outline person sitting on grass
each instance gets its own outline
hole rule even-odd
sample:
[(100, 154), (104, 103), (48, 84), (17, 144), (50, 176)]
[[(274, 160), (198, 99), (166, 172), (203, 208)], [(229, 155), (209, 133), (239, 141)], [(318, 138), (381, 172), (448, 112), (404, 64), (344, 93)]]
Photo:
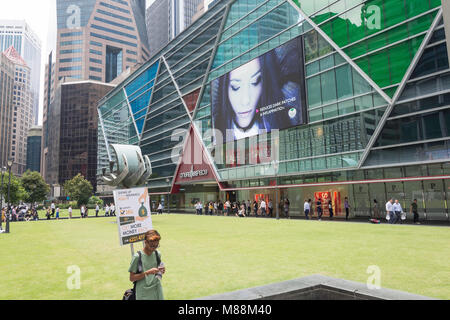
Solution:
[(238, 213), (236, 213), (236, 217), (246, 217), (245, 212), (246, 212), (244, 204), (243, 206), (242, 204)]
[[(161, 260), (161, 254), (157, 251), (161, 238), (160, 234), (155, 230), (150, 230), (145, 235), (144, 250), (135, 254), (132, 259), (129, 269), (130, 277), (130, 282), (136, 282), (136, 300), (164, 300), (163, 290), (161, 283), (161, 279), (166, 270), (162, 263), (158, 266), (157, 254)], [(139, 270), (139, 259), (142, 263), (142, 271)]]

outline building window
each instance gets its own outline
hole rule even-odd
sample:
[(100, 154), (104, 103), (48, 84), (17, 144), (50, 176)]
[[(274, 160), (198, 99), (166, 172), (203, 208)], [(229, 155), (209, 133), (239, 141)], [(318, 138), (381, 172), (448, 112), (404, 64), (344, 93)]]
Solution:
[(109, 46), (107, 46), (106, 49), (106, 67), (105, 65), (106, 73), (105, 80), (106, 82), (110, 82), (122, 73), (123, 57), (122, 49)]

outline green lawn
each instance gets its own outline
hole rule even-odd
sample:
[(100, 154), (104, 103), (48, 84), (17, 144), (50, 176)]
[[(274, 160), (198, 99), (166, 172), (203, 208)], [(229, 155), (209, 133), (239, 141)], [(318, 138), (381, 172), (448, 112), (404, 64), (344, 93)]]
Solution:
[[(381, 267), (381, 286), (437, 298), (450, 299), (450, 228), (444, 227), (385, 225), (316, 221), (253, 219), (240, 219), (229, 217), (213, 217), (186, 215), (153, 216), (154, 227), (163, 235), (160, 250), (167, 269), (163, 284), (166, 300), (190, 299), (283, 281), (315, 274), (319, 274), (366, 283), (369, 276), (366, 271), (371, 264)], [(130, 260), (130, 247), (119, 247), (117, 226), (114, 217), (106, 218), (12, 223), (10, 235), (0, 234), (0, 299), (121, 299), (123, 292), (132, 286), (128, 279), (128, 268)], [(77, 265), (81, 270), (81, 290), (68, 290), (66, 284), (68, 276), (67, 267)]]

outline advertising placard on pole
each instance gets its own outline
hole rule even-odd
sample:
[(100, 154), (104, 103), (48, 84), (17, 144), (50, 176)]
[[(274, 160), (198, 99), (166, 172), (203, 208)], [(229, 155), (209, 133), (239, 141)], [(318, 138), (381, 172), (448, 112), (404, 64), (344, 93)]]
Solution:
[(144, 241), (145, 233), (153, 229), (149, 201), (148, 188), (136, 188), (134, 189), (114, 190), (114, 197), (117, 215), (117, 221), (119, 232), (120, 245), (122, 246)]

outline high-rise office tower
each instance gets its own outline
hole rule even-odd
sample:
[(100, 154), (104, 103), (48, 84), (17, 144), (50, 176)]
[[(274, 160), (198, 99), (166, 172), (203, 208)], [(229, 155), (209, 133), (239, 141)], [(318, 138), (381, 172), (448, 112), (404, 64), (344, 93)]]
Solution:
[(26, 170), (37, 171), (35, 172), (40, 172), (41, 156), (42, 131), (42, 126), (34, 126), (28, 131), (27, 144), (27, 155)]
[(150, 56), (154, 55), (170, 41), (187, 28), (192, 22), (198, 6), (204, 0), (157, 0), (152, 5), (147, 8), (146, 22), (150, 51)]
[(195, 12), (193, 17), (192, 18), (192, 22), (196, 21), (200, 16), (204, 14), (207, 10), (215, 4), (221, 0), (203, 0), (198, 4)]
[(56, 0), (57, 26), (56, 52), (50, 54), (46, 69), (43, 126), (42, 157), (41, 172), (47, 183), (52, 185), (52, 196), (57, 196), (59, 186), (79, 173), (83, 174), (95, 186), (97, 135), (97, 114), (94, 105), (111, 87), (110, 83), (124, 72), (147, 60), (149, 56), (148, 42), (145, 24), (145, 0)]
[(25, 21), (21, 20), (0, 20), (0, 51), (6, 51), (10, 46), (14, 46), (15, 49), (24, 60), (30, 69), (31, 75), (31, 88), (33, 99), (33, 123), (37, 126), (39, 113), (39, 104), (41, 65), (41, 41)]
[(13, 106), (14, 67), (14, 64), (2, 53), (0, 53), (0, 124), (0, 168), (6, 167), (8, 159), (10, 155), (11, 139), (11, 131), (12, 121), (11, 121)]
[(147, 33), (145, 27), (145, 0), (57, 0), (57, 28), (58, 32), (56, 49), (56, 77), (57, 81), (67, 78), (72, 78), (80, 80), (93, 80), (109, 83), (126, 69), (147, 60), (149, 56)]
[(80, 173), (96, 188), (98, 117), (96, 107), (98, 101), (112, 89), (114, 85), (91, 80), (80, 81), (76, 80), (69, 80), (58, 84), (55, 89), (55, 95), (51, 102), (47, 118), (47, 127), (48, 135), (44, 147), (46, 153), (43, 157), (44, 161), (43, 165), (44, 169), (42, 173), (46, 182), (52, 186), (52, 196), (55, 196), (55, 189), (59, 186), (63, 186), (65, 182)]
[(27, 65), (25, 61), (15, 49), (12, 45), (3, 53), (14, 65), (13, 107), (11, 122), (12, 125), (11, 130), (12, 139), (11, 140), (10, 157), (13, 161), (12, 171), (17, 175), (21, 175), (25, 172), (27, 157), (27, 137), (29, 129), (33, 126), (33, 97), (31, 89), (31, 70)]

